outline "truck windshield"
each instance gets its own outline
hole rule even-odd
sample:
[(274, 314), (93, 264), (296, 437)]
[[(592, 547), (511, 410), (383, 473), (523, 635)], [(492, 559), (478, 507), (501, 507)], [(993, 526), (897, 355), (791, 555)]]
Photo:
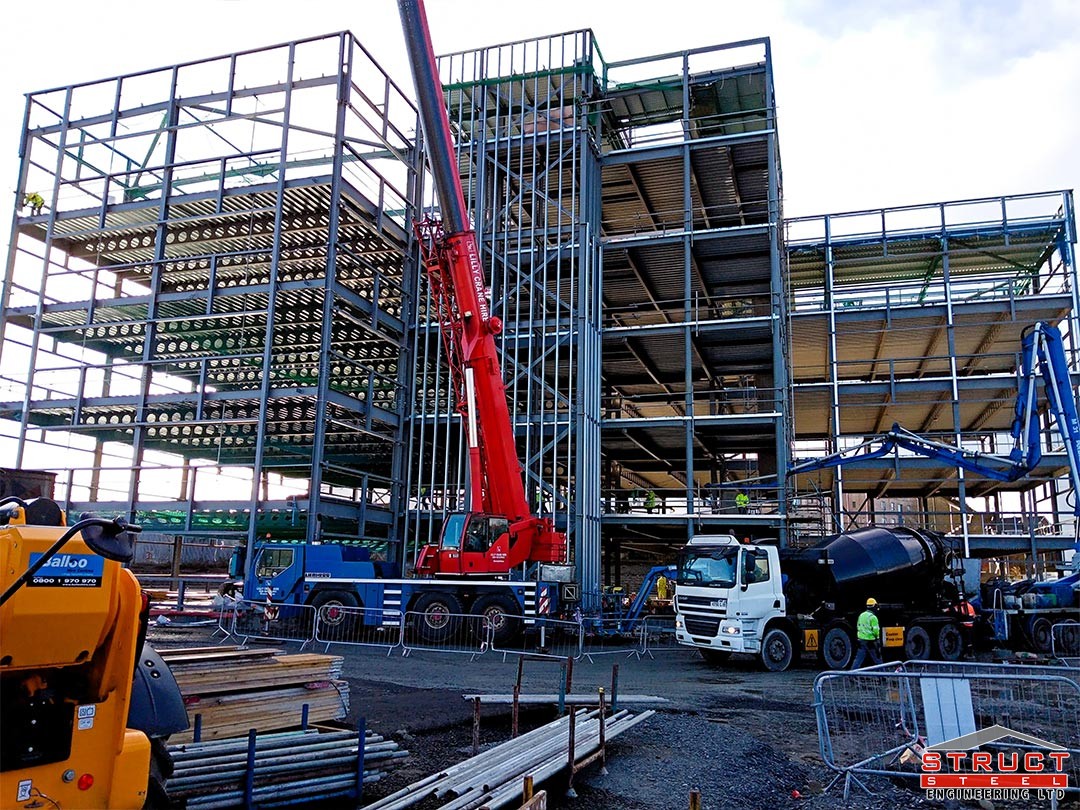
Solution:
[(680, 560), (677, 582), (678, 585), (732, 588), (736, 583), (738, 548), (733, 546), (717, 549), (698, 549), (685, 551)]

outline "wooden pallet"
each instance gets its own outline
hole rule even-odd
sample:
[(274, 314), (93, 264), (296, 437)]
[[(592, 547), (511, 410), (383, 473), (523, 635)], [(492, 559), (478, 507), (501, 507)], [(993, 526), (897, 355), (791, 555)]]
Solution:
[(341, 679), (342, 657), (309, 653), (287, 654), (275, 649), (247, 649), (240, 647), (201, 647), (158, 651), (168, 664), (183, 695), (192, 728), (172, 737), (173, 743), (193, 740), (196, 714), (201, 717), (201, 739), (207, 740), (246, 735), (250, 729), (267, 732), (300, 725), (304, 704), (308, 706), (308, 722), (325, 722), (344, 719), (348, 713), (349, 699), (348, 684)]

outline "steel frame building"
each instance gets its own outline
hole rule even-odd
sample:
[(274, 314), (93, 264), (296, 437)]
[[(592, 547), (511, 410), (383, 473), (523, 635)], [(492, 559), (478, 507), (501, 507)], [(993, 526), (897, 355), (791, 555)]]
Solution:
[(41, 465), (62, 471), (58, 485), (68, 508), (125, 513), (150, 529), (176, 534), (358, 539), (387, 552), (402, 494), (402, 442), (409, 363), (400, 363), (409, 303), (402, 284), (410, 204), (416, 185), (413, 103), (348, 32), (31, 94), (27, 96), (19, 184), (22, 193), (42, 192), (44, 206), (15, 213), (3, 295), (5, 381), (20, 398), (0, 404), (0, 414), (17, 424), (14, 466)]
[[(1072, 191), (1056, 191), (801, 218), (787, 222), (792, 318), (795, 433), (801, 455), (822, 455), (844, 449), (899, 424), (916, 433), (975, 451), (1009, 455), (1022, 332), (1041, 320), (1062, 328), (1075, 392), (1080, 358), (1075, 251), (1076, 231)], [(974, 554), (1066, 549), (1074, 543), (1072, 508), (1065, 501), (1067, 462), (1058, 433), (1042, 414), (1044, 457), (1031, 475), (1009, 485), (931, 460), (899, 455), (797, 477), (792, 490), (806, 501), (822, 495), (834, 530), (872, 522), (909, 522), (953, 534)]]
[[(663, 557), (695, 531), (726, 531), (788, 543), (865, 520), (918, 520), (952, 532), (983, 553), (1060, 547), (1060, 455), (1049, 453), (1035, 478), (1009, 489), (905, 456), (789, 480), (790, 460), (834, 451), (897, 422), (966, 447), (999, 448), (1012, 396), (1020, 331), (1036, 319), (1064, 325), (1077, 368), (1075, 225), (1069, 192), (784, 220), (770, 42), (760, 39), (618, 62), (605, 60), (589, 30), (446, 55), (439, 59), (465, 191), (490, 282), (492, 309), (507, 325), (499, 341), (528, 497), (570, 534), (574, 560), (587, 589), (619, 578), (626, 554)], [(258, 536), (361, 542), (407, 566), (422, 544), (435, 539), (445, 511), (463, 506), (465, 464), (440, 341), (416, 253), (412, 223), (432, 207), (411, 99), (348, 32), (28, 95), (19, 191), (43, 193), (45, 206), (15, 212), (3, 297), (0, 422), (19, 449), (8, 465), (53, 468), (67, 506), (122, 512), (160, 532), (253, 539)]]
[[(492, 283), (492, 307), (508, 326), (501, 343), (527, 484), (540, 510), (552, 510), (568, 532), (584, 583), (597, 583), (603, 547), (606, 579), (617, 578), (622, 543), (676, 544), (704, 525), (732, 521), (721, 509), (719, 484), (731, 471), (779, 474), (765, 498), (773, 507), (740, 519), (773, 536), (782, 536), (786, 526), (775, 494), (782, 489), (788, 441), (785, 314), (780, 239), (780, 176), (769, 42), (762, 39), (620, 62), (605, 61), (590, 30), (442, 56), (440, 67), (459, 150), (459, 169)], [(444, 376), (438, 363), (421, 365), (420, 391), (428, 391), (414, 436), (414, 500), (461, 489), (458, 427), (446, 412)], [(438, 355), (419, 314), (418, 356)], [(435, 529), (417, 520), (415, 542), (426, 542)]]

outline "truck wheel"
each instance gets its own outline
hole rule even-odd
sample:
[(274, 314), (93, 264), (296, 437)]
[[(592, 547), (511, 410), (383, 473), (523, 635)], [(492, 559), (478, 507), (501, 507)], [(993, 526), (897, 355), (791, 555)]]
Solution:
[(1033, 650), (1040, 653), (1050, 653), (1052, 646), (1052, 626), (1051, 622), (1048, 618), (1041, 616), (1032, 621), (1030, 627), (1030, 637)]
[(921, 625), (914, 625), (907, 629), (904, 642), (904, 655), (907, 660), (929, 660), (931, 651), (931, 645), (929, 633)]
[(938, 659), (949, 662), (958, 661), (962, 657), (964, 646), (963, 636), (958, 626), (951, 622), (941, 626), (938, 632), (936, 640), (936, 651)]
[(460, 600), (452, 594), (438, 592), (422, 594), (416, 601), (410, 611), (418, 614), (417, 633), (422, 640), (428, 643), (440, 643), (454, 637), (457, 633), (461, 615), (463, 611)]
[(774, 628), (767, 631), (762, 642), (761, 659), (764, 666), (768, 671), (777, 672), (784, 671), (790, 666), (793, 656), (793, 645), (790, 637), (785, 630)]
[(486, 629), (489, 625), (492, 630), (492, 646), (499, 647), (511, 643), (521, 636), (522, 624), (520, 617), (520, 610), (516, 601), (505, 594), (492, 594), (478, 598), (472, 608), (472, 615), (483, 617), (484, 621), (470, 622), (470, 629), (473, 634), (482, 637), (486, 635)]
[(702, 658), (710, 665), (719, 665), (728, 661), (731, 655), (730, 651), (711, 649), (699, 648), (699, 652)]
[(358, 624), (362, 624), (362, 618), (352, 611), (343, 608), (359, 608), (359, 601), (355, 594), (342, 591), (317, 591), (310, 603), (316, 610), (318, 625), (321, 639), (327, 641), (335, 640), (340, 641), (356, 640), (353, 631)]
[(833, 626), (827, 630), (821, 645), (821, 654), (823, 662), (830, 670), (846, 670), (852, 661), (853, 653), (853, 644), (850, 632), (842, 626)]

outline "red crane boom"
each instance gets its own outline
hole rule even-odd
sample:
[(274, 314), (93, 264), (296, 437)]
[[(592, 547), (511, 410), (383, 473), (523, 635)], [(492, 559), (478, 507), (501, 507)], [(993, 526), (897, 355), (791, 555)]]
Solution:
[(437, 71), (423, 0), (399, 0), (403, 29), (417, 92), (419, 115), (443, 219), (422, 221), (417, 228), (431, 293), (436, 306), (454, 390), (456, 410), (461, 415), (469, 450), (470, 496), (469, 512), (450, 514), (444, 524), (439, 544), (423, 547), (415, 565), (419, 575), (476, 574), (503, 574), (525, 562), (564, 562), (566, 551), (566, 534), (556, 531), (551, 519), (532, 515), (525, 491), (495, 338), (502, 330), (502, 320), (491, 315), (483, 269), (475, 232), (470, 226), (456, 162), (450, 124)]

